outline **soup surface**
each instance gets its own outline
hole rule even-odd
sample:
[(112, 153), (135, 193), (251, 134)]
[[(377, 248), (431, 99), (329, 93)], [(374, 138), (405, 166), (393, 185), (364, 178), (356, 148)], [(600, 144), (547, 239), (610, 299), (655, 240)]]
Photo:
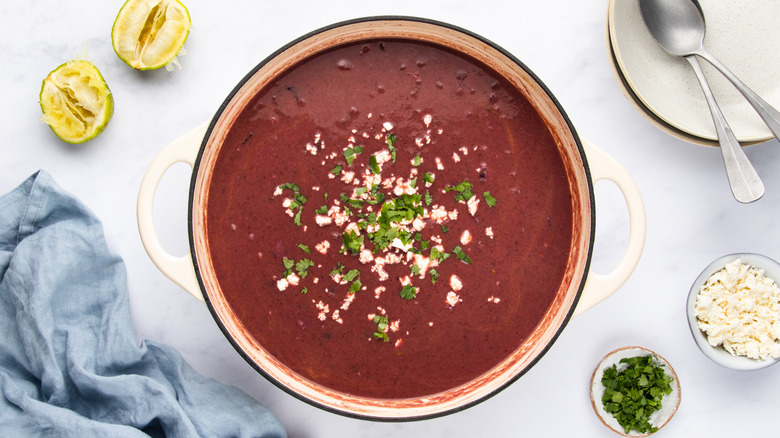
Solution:
[(225, 298), (245, 327), (271, 355), (305, 378), (337, 391), (358, 396), (392, 399), (425, 396), (452, 389), (484, 374), (514, 352), (537, 326), (559, 289), (569, 254), (572, 235), (572, 203), (562, 159), (545, 124), (526, 98), (496, 73), (473, 60), (438, 46), (411, 41), (389, 40), (350, 44), (316, 55), (288, 70), (255, 96), (235, 121), (217, 158), (207, 201), (207, 232), (214, 268)]

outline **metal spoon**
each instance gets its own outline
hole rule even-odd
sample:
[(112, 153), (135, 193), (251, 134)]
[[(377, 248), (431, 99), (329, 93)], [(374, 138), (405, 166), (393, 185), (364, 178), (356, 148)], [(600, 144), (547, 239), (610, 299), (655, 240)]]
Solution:
[(742, 149), (717, 104), (695, 55), (701, 56), (718, 68), (726, 75), (754, 106), (765, 121), (772, 120), (772, 124), (767, 123), (772, 131), (780, 133), (780, 113), (775, 121), (766, 109), (774, 110), (766, 102), (751, 91), (703, 48), (702, 44), (705, 32), (704, 18), (697, 0), (639, 0), (641, 14), (650, 32), (662, 48), (673, 55), (684, 57), (691, 65), (700, 83), (712, 115), (732, 192), (739, 202), (746, 203), (758, 200), (765, 192), (763, 183)]

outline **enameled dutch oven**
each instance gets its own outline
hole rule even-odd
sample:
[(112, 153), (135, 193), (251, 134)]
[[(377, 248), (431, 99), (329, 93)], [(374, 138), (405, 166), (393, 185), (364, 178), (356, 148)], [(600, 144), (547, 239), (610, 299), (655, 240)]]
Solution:
[[(142, 181), (138, 201), (138, 221), (142, 241), (151, 259), (164, 274), (192, 295), (206, 303), (224, 334), (242, 356), (265, 377), (290, 394), (323, 409), (345, 415), (374, 420), (392, 421), (428, 418), (458, 411), (484, 400), (512, 383), (540, 359), (561, 332), (569, 319), (614, 293), (628, 278), (638, 263), (644, 244), (646, 228), (644, 206), (637, 188), (628, 173), (614, 160), (599, 149), (579, 138), (565, 113), (551, 93), (529, 69), (505, 50), (475, 34), (447, 24), (409, 17), (376, 17), (339, 23), (313, 32), (292, 42), (264, 60), (239, 83), (210, 122), (194, 129), (166, 147), (151, 164)], [(269, 354), (248, 334), (223, 297), (211, 265), (205, 231), (208, 190), (216, 157), (234, 119), (257, 92), (283, 71), (308, 56), (341, 44), (379, 38), (397, 38), (434, 43), (468, 55), (497, 71), (525, 95), (545, 121), (556, 142), (568, 176), (572, 202), (573, 226), (569, 260), (561, 287), (541, 322), (527, 341), (492, 370), (468, 383), (441, 393), (416, 399), (369, 399), (336, 392), (303, 378), (291, 371)], [(157, 185), (168, 168), (176, 162), (185, 162), (193, 167), (189, 200), (189, 233), (191, 253), (183, 257), (170, 256), (162, 247), (153, 228), (152, 204)], [(601, 179), (611, 180), (619, 187), (625, 199), (629, 215), (630, 231), (627, 247), (621, 261), (611, 273), (604, 275), (589, 272), (595, 226), (593, 183)]]

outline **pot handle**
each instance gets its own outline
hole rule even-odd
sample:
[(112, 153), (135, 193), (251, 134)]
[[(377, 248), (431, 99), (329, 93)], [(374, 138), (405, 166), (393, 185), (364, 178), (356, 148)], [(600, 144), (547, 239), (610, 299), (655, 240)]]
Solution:
[(622, 193), (628, 209), (630, 230), (626, 249), (621, 260), (612, 272), (605, 274), (600, 274), (589, 272), (579, 301), (574, 311), (574, 317), (597, 304), (618, 290), (631, 275), (638, 263), (644, 246), (646, 234), (646, 218), (644, 205), (638, 188), (629, 174), (616, 160), (588, 141), (582, 140), (592, 178), (594, 182), (605, 179), (614, 182)]
[(143, 177), (140, 187), (137, 202), (137, 220), (142, 243), (152, 261), (162, 273), (193, 296), (201, 301), (205, 301), (198, 282), (194, 267), (194, 262), (190, 254), (179, 257), (171, 255), (162, 247), (155, 229), (153, 219), (153, 200), (159, 183), (162, 177), (173, 164), (181, 162), (194, 166), (200, 146), (208, 127), (208, 123), (204, 123), (183, 135), (165, 147), (150, 164)]

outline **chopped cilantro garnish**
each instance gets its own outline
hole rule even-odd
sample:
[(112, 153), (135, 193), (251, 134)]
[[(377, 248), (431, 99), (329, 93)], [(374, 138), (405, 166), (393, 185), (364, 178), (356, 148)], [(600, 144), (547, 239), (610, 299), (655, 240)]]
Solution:
[(426, 172), (423, 176), (423, 181), (427, 183), (431, 183), (431, 185), (434, 181), (434, 176), (430, 172)]
[(298, 274), (301, 278), (305, 278), (308, 274), (307, 270), (308, 270), (309, 267), (314, 266), (314, 263), (309, 259), (304, 259), (299, 261), (295, 264), (295, 268)]
[(415, 188), (416, 188), (417, 184), (417, 178), (413, 178), (409, 183), (410, 187)]
[(619, 372), (616, 364), (604, 369), (601, 381), (604, 387), (604, 393), (601, 400), (605, 411), (611, 413), (623, 428), (627, 435), (634, 428), (641, 433), (654, 432), (658, 429), (649, 422), (651, 414), (661, 409), (664, 396), (672, 392), (671, 383), (674, 379), (663, 371), (663, 364), (656, 362), (653, 356), (640, 356), (620, 359), (620, 363), (624, 363), (628, 366)]
[(292, 270), (295, 265), (295, 261), (290, 259), (284, 258), (283, 259), (283, 264), (285, 268), (285, 270), (283, 273), (283, 277), (287, 277), (292, 271)]
[(449, 231), (448, 227), (444, 226), (446, 225), (441, 225), (441, 229), (443, 233), (447, 233)]
[(472, 262), (470, 258), (469, 258), (467, 254), (465, 254), (460, 246), (455, 246), (457, 247), (453, 248), (452, 253), (460, 260), (465, 262), (466, 263), (471, 264)]
[(298, 246), (301, 250), (307, 254), (310, 254), (310, 249), (304, 244), (299, 244)]
[(424, 194), (425, 203), (428, 207), (429, 206), (432, 204), (433, 200), (433, 198), (430, 192), (426, 191), (425, 196)]
[(293, 183), (285, 183), (281, 185), (280, 184), (279, 189), (283, 190), (288, 189), (292, 190), (297, 193), (301, 192), (299, 186)]
[(369, 160), (369, 166), (373, 174), (375, 174), (375, 175), (380, 173), (380, 168), (379, 168), (377, 160), (376, 155), (372, 155)]
[(420, 155), (418, 154), (413, 160), (413, 161), (412, 165), (416, 167), (421, 165), (422, 161), (422, 159)]
[(418, 289), (412, 286), (410, 285), (412, 284), (406, 284), (408, 285), (404, 285), (400, 293), (401, 297), (407, 300), (410, 300), (416, 298)]
[(388, 146), (388, 148), (391, 154), (392, 162), (394, 163), (396, 162), (397, 148), (393, 145), (395, 145), (396, 139), (395, 135), (392, 133), (388, 133), (386, 137), (386, 142)]
[(451, 254), (444, 252), (440, 251), (435, 247), (431, 249), (431, 257), (432, 259), (436, 259), (439, 263), (441, 263), (445, 260), (451, 256)]
[(346, 161), (348, 165), (352, 164), (354, 160), (356, 155), (362, 153), (364, 149), (360, 146), (352, 146), (354, 147), (347, 148), (344, 152), (344, 156)]
[(331, 173), (337, 176), (340, 175), (343, 169), (343, 166), (341, 165), (336, 165), (331, 171)]
[(413, 275), (418, 275), (420, 271), (420, 267), (419, 266), (415, 264), (416, 265), (412, 265), (410, 269), (412, 274)]
[(339, 261), (337, 264), (337, 267), (332, 270), (334, 271), (331, 271), (330, 276), (334, 276), (341, 273), (344, 267)]
[(436, 269), (430, 269), (431, 278), (432, 284), (435, 284), (439, 276), (440, 275)]
[(302, 294), (307, 294), (308, 292), (308, 291), (307, 287), (303, 287), (301, 291)]
[(351, 293), (355, 293), (359, 291), (362, 286), (360, 279), (356, 279), (351, 285), (349, 291)]
[(295, 194), (288, 208), (291, 210), (297, 209), (298, 210), (293, 220), (296, 225), (300, 226), (301, 224), (302, 205), (307, 202), (307, 198), (301, 194), (299, 186), (293, 183), (285, 183), (277, 187), (282, 190), (286, 190), (287, 189), (292, 190)]
[(362, 186), (355, 189), (355, 194), (357, 195), (361, 195), (367, 193), (368, 189), (366, 187), (362, 187)]
[(348, 282), (353, 280), (360, 275), (360, 273), (359, 269), (352, 269), (345, 274), (343, 278)]
[(445, 188), (445, 192), (454, 191), (458, 192), (455, 197), (455, 201), (467, 201), (474, 196), (471, 190), (472, 184), (465, 180), (458, 185)]
[(364, 235), (359, 235), (354, 231), (344, 232), (342, 238), (342, 242), (346, 252), (347, 250), (355, 254), (359, 252), (364, 240)]
[(385, 331), (388, 325), (389, 321), (387, 316), (376, 315), (373, 319), (373, 323), (377, 324), (377, 329), (372, 335), (373, 338), (381, 339), (385, 342), (389, 342), (389, 336)]
[(328, 212), (328, 208), (327, 205), (322, 205), (320, 208), (315, 211), (315, 213), (320, 214), (324, 214)]
[(496, 205), (496, 199), (492, 196), (491, 196), (489, 191), (485, 191), (483, 194), (484, 197), (487, 205), (489, 206), (487, 207), (492, 207)]

